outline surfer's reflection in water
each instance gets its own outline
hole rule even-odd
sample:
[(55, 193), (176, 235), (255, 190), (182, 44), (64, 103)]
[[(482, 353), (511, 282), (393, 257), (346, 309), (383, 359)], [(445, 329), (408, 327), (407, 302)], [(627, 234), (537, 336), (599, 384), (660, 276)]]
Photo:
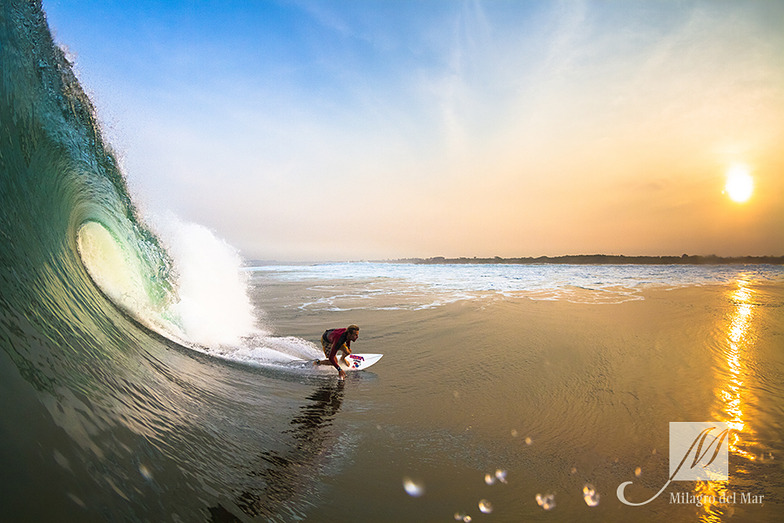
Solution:
[[(344, 381), (340, 380), (335, 382), (330, 380), (307, 397), (312, 402), (300, 407), (301, 412), (290, 421), (292, 428), (283, 432), (292, 436), (294, 443), (284, 454), (274, 451), (264, 451), (259, 455), (259, 470), (249, 473), (254, 477), (261, 478), (263, 482), (258, 491), (246, 491), (235, 498), (234, 502), (248, 517), (265, 517), (280, 516), (283, 504), (299, 494), (303, 494), (301, 487), (311, 479), (310, 474), (303, 474), (328, 450), (330, 441), (334, 439), (330, 426), (343, 401)], [(240, 520), (221, 505), (210, 509), (213, 522), (232, 522)]]

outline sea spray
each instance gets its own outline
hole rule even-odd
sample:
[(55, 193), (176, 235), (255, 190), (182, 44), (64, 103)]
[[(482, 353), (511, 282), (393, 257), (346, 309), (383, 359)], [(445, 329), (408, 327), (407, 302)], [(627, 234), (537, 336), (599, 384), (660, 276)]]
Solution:
[(242, 271), (242, 259), (237, 250), (204, 226), (183, 221), (171, 213), (152, 219), (152, 224), (173, 260), (178, 299), (171, 307), (172, 314), (177, 317), (188, 341), (208, 347), (222, 345), (237, 345), (247, 336), (262, 336), (267, 333), (257, 325), (257, 314), (249, 298), (247, 287), (248, 281), (247, 274)]
[(161, 321), (173, 321), (165, 335), (179, 338), (184, 344), (222, 358), (254, 366), (285, 364), (295, 360), (311, 360), (322, 356), (316, 344), (300, 338), (288, 336), (273, 336), (270, 329), (264, 325), (264, 311), (254, 306), (249, 296), (250, 273), (244, 269), (242, 257), (237, 250), (207, 227), (182, 220), (171, 212), (151, 216), (150, 225), (171, 257), (177, 298), (162, 314)]

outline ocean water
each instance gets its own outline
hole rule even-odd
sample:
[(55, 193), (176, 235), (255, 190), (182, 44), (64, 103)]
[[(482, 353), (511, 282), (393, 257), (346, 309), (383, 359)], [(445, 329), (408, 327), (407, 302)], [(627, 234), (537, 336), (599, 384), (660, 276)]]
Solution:
[[(110, 146), (103, 141), (93, 110), (62, 51), (55, 45), (36, 2), (3, 2), (0, 6), (0, 475), (0, 521), (661, 521), (777, 521), (784, 502), (784, 270), (769, 266), (432, 266), (362, 263), (253, 267), (206, 228), (169, 216), (139, 217)], [(618, 487), (629, 481), (625, 499), (640, 503), (654, 496), (669, 479), (669, 422), (722, 421), (733, 430), (728, 439), (729, 481), (677, 481), (644, 506), (630, 506), (619, 500)], [(306, 362), (319, 356), (317, 342), (323, 329), (351, 324), (363, 327), (354, 352), (384, 353), (379, 364), (340, 383), (330, 368), (316, 369)]]
[[(672, 289), (680, 287), (735, 284), (741, 277), (759, 282), (780, 282), (783, 272), (779, 267), (762, 265), (730, 266), (668, 265), (573, 265), (427, 264), (355, 262), (300, 265), (265, 265), (247, 268), (248, 271), (268, 274), (270, 278), (279, 281), (308, 281), (328, 280), (363, 281), (362, 293), (358, 298), (369, 299), (374, 296), (390, 294), (390, 288), (394, 287), (393, 294), (413, 297), (423, 295), (436, 298), (434, 302), (413, 299), (406, 307), (428, 308), (459, 300), (491, 296), (522, 296), (539, 300), (561, 300), (579, 303), (616, 303), (643, 299), (642, 293), (649, 289)], [(328, 304), (340, 296), (325, 298)], [(305, 304), (309, 307), (318, 304)]]
[[(784, 270), (769, 266), (491, 266), (344, 263), (301, 266), (247, 267), (253, 299), (280, 333), (315, 341), (321, 326), (357, 323), (363, 328), (354, 352), (382, 352), (386, 356), (368, 372), (351, 376), (339, 391), (341, 409), (329, 418), (331, 440), (325, 452), (347, 447), (352, 450), (324, 474), (329, 499), (346, 489), (369, 503), (348, 508), (342, 503), (319, 501), (306, 516), (315, 521), (446, 521), (450, 520), (545, 521), (776, 521), (780, 515), (784, 482), (781, 460), (784, 404), (782, 334), (784, 322)], [(624, 492), (626, 501), (643, 503), (669, 482), (669, 423), (701, 421), (725, 422), (734, 431), (728, 444), (729, 482), (675, 482), (649, 503), (636, 507), (621, 502), (616, 491), (624, 482), (633, 482)]]

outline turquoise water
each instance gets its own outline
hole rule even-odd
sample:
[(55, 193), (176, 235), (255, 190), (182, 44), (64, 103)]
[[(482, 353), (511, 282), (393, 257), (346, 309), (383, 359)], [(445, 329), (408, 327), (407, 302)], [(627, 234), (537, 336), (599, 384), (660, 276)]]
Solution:
[[(3, 2), (0, 8), (0, 314), (0, 520), (13, 521), (448, 521), (469, 516), (475, 521), (567, 520), (618, 521), (659, 519), (773, 521), (782, 506), (783, 363), (781, 350), (784, 277), (778, 267), (642, 267), (422, 266), (395, 264), (337, 264), (308, 266), (242, 267), (240, 256), (200, 227), (163, 216), (152, 230), (137, 213), (111, 147), (104, 142), (92, 108), (62, 51), (53, 42), (39, 5), (29, 2)], [(633, 512), (613, 495), (619, 483), (636, 479), (655, 489), (666, 476), (666, 423), (696, 417), (746, 421), (732, 452), (734, 489), (767, 496), (767, 505), (699, 508), (661, 503)], [(319, 355), (316, 343), (323, 329), (355, 322), (363, 327), (356, 351), (386, 354), (373, 369), (339, 383), (333, 374), (300, 364)], [(600, 495), (593, 507), (582, 492), (590, 484)]]

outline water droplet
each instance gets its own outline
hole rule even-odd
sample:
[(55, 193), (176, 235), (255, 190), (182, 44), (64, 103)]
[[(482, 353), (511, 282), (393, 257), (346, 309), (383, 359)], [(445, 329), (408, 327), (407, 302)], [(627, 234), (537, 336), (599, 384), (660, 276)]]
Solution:
[(636, 467), (634, 473), (636, 477), (640, 477), (642, 473), (642, 469), (640, 467)]
[(425, 490), (424, 485), (420, 482), (415, 481), (410, 478), (406, 477), (402, 479), (403, 481), (404, 490), (412, 497), (418, 497), (423, 495)]
[(526, 437), (525, 440), (526, 445), (530, 445), (534, 442), (533, 441), (530, 437)]
[(545, 510), (550, 510), (555, 507), (554, 494), (548, 494), (544, 495), (538, 494), (537, 493), (536, 498), (537, 503)]
[(500, 469), (499, 469), (495, 471), (495, 476), (500, 482), (505, 484), (506, 483), (507, 471)]
[(71, 500), (79, 506), (83, 508), (87, 508), (84, 502), (78, 497), (72, 493), (68, 492), (67, 495)]
[(492, 512), (493, 511), (493, 507), (491, 503), (487, 500), (483, 499), (479, 501), (478, 506), (479, 510), (483, 513), (488, 514)]
[(65, 469), (71, 470), (70, 469), (70, 464), (68, 459), (62, 454), (59, 451), (55, 450), (53, 454), (54, 458), (58, 465)]
[(586, 503), (589, 507), (593, 507), (599, 505), (600, 495), (591, 484), (586, 484), (583, 488), (583, 496)]
[(471, 516), (467, 514), (458, 512), (454, 514), (454, 519), (457, 521), (461, 521), (465, 523), (470, 523), (472, 520)]
[(572, 467), (570, 471), (570, 475), (571, 474), (573, 475), (577, 473), (577, 469), (576, 467)]
[(152, 481), (153, 477), (151, 473), (147, 467), (143, 464), (140, 464), (138, 468), (139, 471), (143, 478), (148, 481)]
[(494, 484), (496, 480), (494, 476), (488, 473), (489, 474), (485, 474), (485, 478), (484, 479), (486, 484), (488, 485), (492, 485)]

